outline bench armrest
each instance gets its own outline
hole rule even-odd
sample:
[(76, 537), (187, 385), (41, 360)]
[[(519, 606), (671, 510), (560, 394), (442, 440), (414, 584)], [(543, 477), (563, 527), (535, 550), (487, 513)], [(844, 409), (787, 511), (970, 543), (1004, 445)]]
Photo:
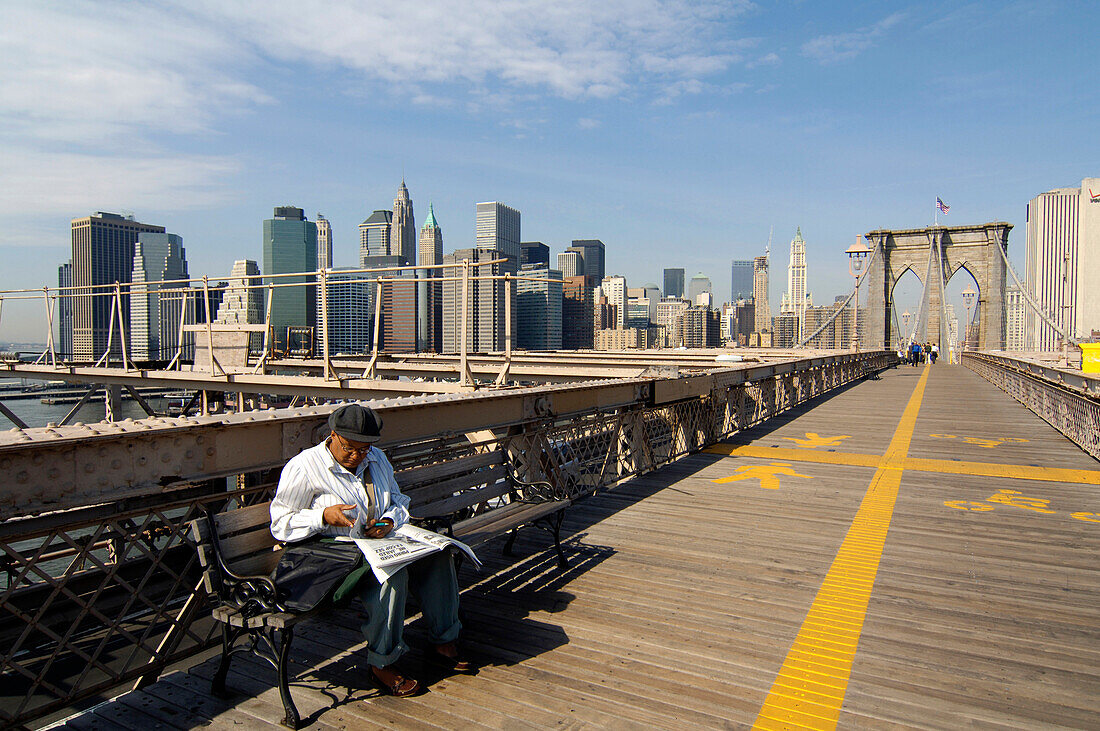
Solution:
[(217, 574), (216, 593), (222, 604), (232, 607), (245, 617), (249, 617), (264, 613), (286, 611), (279, 601), (275, 584), (270, 577), (261, 575), (251, 576), (239, 575), (229, 568), (223, 557), (217, 529), (212, 515), (208, 510), (204, 510), (205, 517), (216, 564), (208, 568)]
[(529, 482), (518, 479), (513, 475), (509, 476), (518, 502), (527, 503), (539, 503), (568, 500), (570, 497), (564, 487), (554, 485), (547, 481), (539, 481)]

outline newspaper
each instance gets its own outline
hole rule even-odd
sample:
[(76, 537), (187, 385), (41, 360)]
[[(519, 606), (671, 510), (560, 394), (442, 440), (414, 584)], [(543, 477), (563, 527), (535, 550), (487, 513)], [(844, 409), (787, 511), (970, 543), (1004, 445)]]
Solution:
[(476, 568), (480, 569), (482, 564), (470, 547), (458, 540), (407, 523), (393, 530), (384, 538), (356, 538), (363, 534), (367, 527), (361, 520), (357, 520), (351, 531), (351, 536), (337, 536), (338, 541), (354, 541), (363, 553), (379, 581), (384, 582), (400, 569), (419, 558), (453, 546), (463, 551), (471, 560)]

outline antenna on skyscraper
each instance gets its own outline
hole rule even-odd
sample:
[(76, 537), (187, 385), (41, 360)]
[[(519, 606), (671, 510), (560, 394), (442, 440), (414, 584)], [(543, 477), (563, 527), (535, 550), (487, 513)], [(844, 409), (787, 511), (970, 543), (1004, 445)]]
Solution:
[(766, 258), (770, 259), (770, 247), (772, 240), (774, 229), (774, 225), (771, 225), (769, 232), (769, 237), (768, 242), (766, 246)]

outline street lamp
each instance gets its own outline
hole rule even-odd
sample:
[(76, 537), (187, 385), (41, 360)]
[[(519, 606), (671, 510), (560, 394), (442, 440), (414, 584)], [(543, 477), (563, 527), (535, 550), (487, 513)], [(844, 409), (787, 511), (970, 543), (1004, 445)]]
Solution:
[(858, 351), (859, 347), (858, 314), (859, 298), (858, 286), (859, 280), (865, 257), (871, 253), (871, 249), (862, 244), (862, 237), (857, 236), (856, 242), (845, 251), (849, 259), (849, 271), (856, 281), (855, 304), (853, 323), (852, 348)]
[(969, 331), (971, 323), (971, 309), (978, 293), (972, 289), (969, 283), (967, 287), (961, 294), (967, 312), (963, 343), (963, 350), (967, 350), (969, 343)]

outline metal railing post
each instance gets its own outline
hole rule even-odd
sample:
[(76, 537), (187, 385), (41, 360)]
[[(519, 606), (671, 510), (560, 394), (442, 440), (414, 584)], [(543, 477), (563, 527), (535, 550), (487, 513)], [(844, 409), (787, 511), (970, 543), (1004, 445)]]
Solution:
[(504, 300), (505, 320), (504, 343), (504, 361), (503, 366), (495, 381), (496, 385), (505, 385), (508, 381), (512, 356), (512, 292), (513, 280), (510, 273), (505, 273), (504, 278)]
[(327, 276), (328, 270), (323, 268), (320, 273), (320, 298), (321, 326), (322, 350), (324, 365), (324, 380), (339, 380), (332, 366), (330, 355), (328, 316)]
[(462, 299), (460, 341), (460, 384), (464, 386), (472, 385), (472, 380), (468, 362), (468, 330), (469, 308), (469, 269), (470, 263), (468, 259), (462, 259)]

